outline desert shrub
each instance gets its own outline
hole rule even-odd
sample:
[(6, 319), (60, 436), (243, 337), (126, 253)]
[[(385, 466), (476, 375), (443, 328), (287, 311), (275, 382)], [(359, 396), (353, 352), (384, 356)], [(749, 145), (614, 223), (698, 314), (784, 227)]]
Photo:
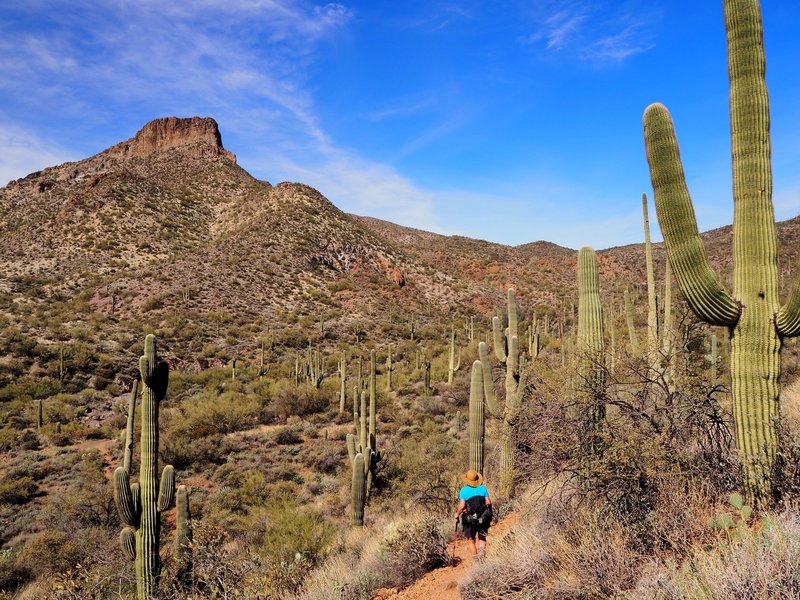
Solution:
[(287, 426), (279, 429), (273, 434), (273, 439), (276, 444), (285, 445), (297, 444), (302, 443), (303, 439), (299, 432), (295, 427)]
[(382, 559), (382, 568), (388, 573), (392, 587), (404, 587), (431, 570), (444, 564), (448, 558), (445, 539), (438, 520), (434, 517), (417, 515), (417, 518), (387, 528), (381, 549)]
[(177, 469), (184, 469), (191, 466), (197, 468), (210, 464), (217, 464), (225, 462), (227, 454), (223, 435), (210, 435), (195, 439), (182, 430), (175, 431), (169, 428), (162, 437), (163, 443), (162, 458), (167, 464), (171, 464)]
[(467, 461), (465, 445), (459, 443), (453, 438), (444, 434), (438, 426), (429, 419), (422, 423), (421, 428), (412, 432), (398, 443), (397, 451), (390, 454), (380, 464), (384, 470), (382, 475), (390, 486), (389, 492), (399, 502), (409, 501), (445, 515), (452, 511), (455, 494), (455, 480), (458, 474), (463, 471)]
[(342, 552), (332, 556), (319, 568), (311, 576), (298, 597), (307, 600), (321, 600), (335, 597), (341, 600), (356, 600), (373, 597), (375, 591), (383, 587), (404, 587), (430, 570), (442, 565), (448, 558), (445, 538), (437, 518), (428, 513), (416, 511), (407, 514), (400, 520), (388, 524), (382, 523), (351, 531)]
[(83, 548), (78, 540), (64, 532), (54, 531), (42, 531), (29, 540), (23, 547), (16, 561), (19, 568), (33, 579), (42, 575), (52, 575), (73, 567), (85, 558), (88, 548)]
[(310, 565), (317, 564), (324, 556), (327, 549), (334, 537), (335, 529), (323, 516), (309, 509), (300, 507), (295, 496), (283, 493), (270, 498), (266, 505), (266, 513), (267, 523), (259, 550), (271, 563), (282, 564), (291, 564), (299, 555)]
[(234, 392), (226, 392), (219, 396), (205, 391), (190, 398), (181, 405), (181, 417), (175, 417), (170, 421), (169, 430), (174, 433), (178, 432), (192, 439), (196, 439), (208, 436), (223, 434), (247, 428), (256, 424), (260, 410), (260, 403), (257, 399)]
[(310, 385), (295, 386), (286, 379), (278, 382), (273, 386), (271, 400), (267, 405), (265, 411), (268, 420), (284, 420), (291, 415), (303, 416), (324, 411), (332, 405), (330, 396), (324, 393)]
[(601, 518), (593, 509), (570, 510), (570, 522), (554, 528), (552, 521), (539, 515), (518, 525), (513, 534), (502, 540), (492, 540), (491, 554), (486, 562), (471, 570), (468, 577), (461, 584), (460, 591), (465, 600), (493, 600), (503, 598), (613, 598), (634, 586), (645, 558), (634, 539), (619, 521)]
[(769, 516), (746, 531), (741, 540), (733, 541), (724, 536), (713, 547), (699, 547), (682, 563), (666, 560), (654, 561), (636, 588), (627, 597), (639, 600), (709, 600), (717, 598), (800, 598), (800, 571), (797, 566), (800, 562), (800, 514), (793, 508), (773, 517)]
[(37, 495), (39, 491), (39, 487), (31, 477), (26, 476), (10, 479), (6, 479), (0, 482), (0, 504), (8, 504), (19, 505), (27, 503)]
[(5, 550), (0, 550), (0, 598), (6, 598), (19, 587), (29, 580), (30, 574), (21, 568), (17, 561), (18, 551), (13, 549), (7, 549)]

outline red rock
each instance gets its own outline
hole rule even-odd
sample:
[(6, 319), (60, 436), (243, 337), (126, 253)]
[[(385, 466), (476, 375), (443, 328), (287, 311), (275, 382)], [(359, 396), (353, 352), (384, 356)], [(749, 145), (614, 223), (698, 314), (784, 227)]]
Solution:
[(134, 137), (109, 149), (110, 154), (122, 159), (147, 156), (179, 148), (189, 157), (200, 158), (221, 156), (236, 163), (235, 155), (223, 147), (217, 122), (213, 118), (203, 117), (180, 118), (176, 117), (167, 117), (148, 122)]

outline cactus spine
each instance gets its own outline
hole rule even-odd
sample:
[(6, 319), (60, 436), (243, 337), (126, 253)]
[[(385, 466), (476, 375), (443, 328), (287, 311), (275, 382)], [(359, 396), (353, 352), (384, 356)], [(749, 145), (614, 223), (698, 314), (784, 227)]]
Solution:
[(469, 453), (470, 469), (482, 474), (484, 467), (484, 399), (485, 395), (484, 388), (482, 361), (476, 360), (472, 365), (469, 405)]
[(130, 485), (128, 471), (119, 466), (114, 473), (114, 497), (121, 519), (126, 526), (120, 538), (124, 551), (130, 556), (132, 548), (131, 539), (135, 535), (135, 548), (133, 552), (136, 561), (137, 593), (139, 600), (149, 600), (157, 596), (160, 571), (159, 544), (160, 530), (160, 513), (168, 509), (174, 496), (174, 470), (170, 464), (163, 468), (160, 487), (157, 480), (158, 444), (158, 420), (159, 404), (166, 394), (168, 383), (168, 364), (157, 356), (155, 336), (151, 334), (146, 337), (144, 355), (140, 358), (139, 367), (143, 385), (142, 404), (141, 456), (139, 483)]
[(456, 358), (455, 330), (451, 329), (450, 343), (449, 348), (448, 377), (448, 385), (452, 385), (454, 377), (454, 373), (459, 370), (461, 361), (461, 348), (458, 349), (458, 358)]
[(796, 284), (788, 301), (782, 308), (778, 296), (777, 247), (772, 199), (771, 148), (769, 129), (769, 105), (766, 85), (761, 12), (758, 0), (724, 0), (724, 8), (728, 53), (734, 208), (733, 244), (734, 286), (732, 294), (727, 291), (711, 268), (700, 239), (670, 114), (662, 104), (652, 104), (644, 112), (645, 143), (659, 222), (665, 239), (669, 259), (680, 287), (692, 310), (709, 324), (729, 327), (732, 389), (737, 443), (743, 470), (744, 487), (748, 503), (758, 509), (768, 508), (774, 502), (774, 473), (778, 451), (778, 411), (781, 344), (783, 337), (800, 335), (800, 281)]

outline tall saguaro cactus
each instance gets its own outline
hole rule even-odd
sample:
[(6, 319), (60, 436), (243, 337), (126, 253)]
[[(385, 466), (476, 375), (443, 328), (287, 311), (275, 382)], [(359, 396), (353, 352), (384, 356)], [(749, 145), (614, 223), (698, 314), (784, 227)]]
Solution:
[(710, 266), (698, 230), (670, 114), (662, 103), (651, 104), (644, 112), (644, 136), (659, 222), (665, 239), (669, 259), (680, 287), (692, 310), (709, 324), (728, 327), (730, 332), (731, 377), (737, 443), (743, 471), (744, 487), (748, 502), (757, 508), (769, 507), (775, 499), (774, 479), (778, 447), (778, 416), (780, 353), (783, 337), (800, 335), (800, 281), (796, 284), (788, 302), (781, 307), (778, 295), (777, 248), (772, 196), (771, 151), (769, 105), (765, 79), (765, 61), (761, 12), (758, 0), (724, 0), (730, 86), (730, 116), (732, 151), (734, 216), (733, 233), (733, 294), (729, 293)]
[(644, 229), (646, 274), (648, 295), (647, 344), (647, 356), (648, 366), (652, 367), (656, 364), (658, 352), (659, 326), (657, 308), (657, 300), (652, 249), (647, 200), (647, 196), (643, 192), (642, 197), (642, 202)]
[(599, 280), (597, 259), (593, 249), (587, 246), (578, 251), (578, 348), (580, 369), (578, 390), (586, 412), (586, 431), (584, 436), (587, 446), (586, 451), (589, 458), (598, 452), (597, 430), (605, 414), (605, 364), (603, 320), (603, 314), (599, 291)]
[[(377, 425), (376, 404), (375, 350), (371, 350), (369, 392), (362, 391), (360, 397), (360, 411), (357, 407), (355, 399), (353, 408), (356, 433), (346, 435), (346, 444), (353, 471), (352, 486), (352, 525), (363, 525), (364, 506), (369, 495), (377, 465), (383, 454), (377, 450), (376, 429)], [(369, 394), (369, 416), (367, 412), (367, 398)]]
[(461, 350), (460, 346), (457, 353), (456, 351), (455, 336), (455, 331), (453, 328), (451, 332), (449, 348), (448, 375), (448, 385), (452, 385), (455, 372), (459, 370), (461, 363)]
[(125, 554), (136, 560), (137, 592), (138, 600), (150, 600), (158, 596), (158, 583), (160, 571), (159, 543), (160, 535), (160, 513), (168, 509), (174, 497), (175, 485), (174, 469), (170, 464), (164, 467), (159, 486), (157, 473), (158, 453), (158, 424), (159, 404), (166, 394), (168, 383), (168, 364), (157, 356), (155, 336), (151, 334), (146, 337), (144, 355), (140, 357), (139, 368), (143, 385), (142, 402), (141, 453), (139, 483), (131, 485), (128, 470), (120, 466), (114, 472), (114, 498), (121, 519), (126, 526), (121, 532), (120, 539)]
[(340, 401), (339, 408), (339, 412), (343, 413), (345, 409), (346, 393), (345, 394), (346, 380), (346, 355), (345, 350), (342, 350), (340, 356), (337, 368), (340, 379), (340, 390), (339, 395)]
[(138, 397), (140, 384), (138, 379), (133, 382), (131, 391), (126, 428), (126, 435), (123, 459), (123, 469), (130, 474), (130, 469), (133, 451), (134, 441), (135, 417), (136, 405)]
[(479, 356), (481, 364), (486, 405), (491, 415), (500, 420), (499, 433), (501, 453), (501, 462), (499, 488), (500, 495), (510, 498), (514, 493), (514, 479), (515, 427), (521, 406), (522, 399), (527, 383), (528, 371), (526, 363), (525, 354), (520, 352), (518, 333), (518, 316), (514, 290), (508, 289), (508, 332), (503, 332), (501, 320), (497, 317), (493, 317), (493, 330), (494, 352), (496, 356), (506, 366), (505, 391), (505, 399), (502, 403), (496, 395), (489, 360), (488, 348), (484, 342), (479, 343)]
[(182, 485), (177, 487), (176, 496), (176, 505), (177, 509), (176, 516), (175, 558), (177, 567), (176, 576), (179, 583), (186, 585), (191, 582), (192, 572), (192, 532), (191, 517), (189, 501), (189, 492), (186, 486)]
[(469, 401), (469, 451), (470, 469), (482, 474), (484, 467), (484, 400), (485, 394), (484, 390), (483, 371), (481, 361), (477, 360), (473, 364), (471, 374), (471, 381)]

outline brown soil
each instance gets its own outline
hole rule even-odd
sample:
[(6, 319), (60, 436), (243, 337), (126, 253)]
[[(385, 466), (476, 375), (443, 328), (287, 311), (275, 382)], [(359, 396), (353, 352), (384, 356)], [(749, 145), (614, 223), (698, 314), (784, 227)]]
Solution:
[[(459, 538), (455, 547), (454, 562), (453, 566), (446, 566), (430, 572), (409, 587), (403, 590), (387, 589), (380, 590), (373, 600), (457, 600), (461, 598), (458, 588), (459, 581), (467, 574), (473, 562), (469, 555), (468, 543), (465, 539)], [(509, 531), (519, 520), (519, 513), (513, 511), (497, 523), (491, 528), (487, 548), (487, 554), (491, 555), (497, 541)], [(452, 541), (447, 549), (452, 552)]]

